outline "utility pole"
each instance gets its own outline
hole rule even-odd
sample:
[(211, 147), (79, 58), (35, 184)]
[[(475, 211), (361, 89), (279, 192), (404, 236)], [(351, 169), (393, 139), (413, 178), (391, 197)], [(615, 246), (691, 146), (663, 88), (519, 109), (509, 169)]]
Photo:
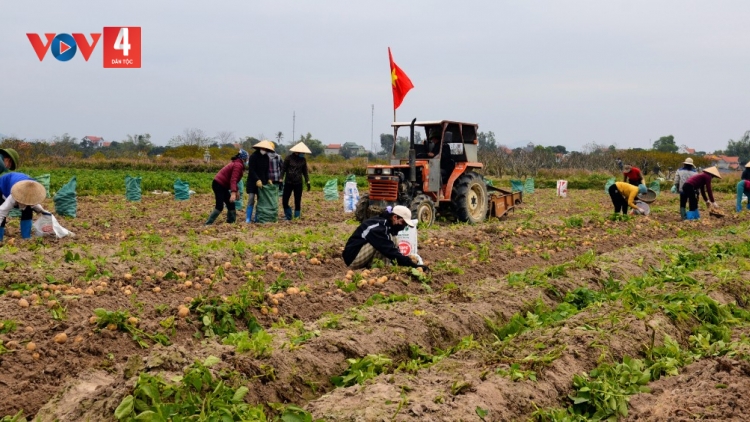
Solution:
[(292, 143), (296, 142), (295, 141), (295, 129), (296, 113), (297, 112), (293, 111), (293, 128)]
[(372, 104), (371, 107), (371, 151), (374, 155), (375, 154), (374, 133), (374, 104)]

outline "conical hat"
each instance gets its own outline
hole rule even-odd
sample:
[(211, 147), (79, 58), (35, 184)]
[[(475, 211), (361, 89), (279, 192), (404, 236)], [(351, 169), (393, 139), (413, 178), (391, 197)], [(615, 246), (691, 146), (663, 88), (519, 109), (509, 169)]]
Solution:
[(703, 170), (703, 171), (713, 175), (714, 176), (720, 178), (722, 178), (716, 166), (712, 166)]
[(300, 142), (294, 146), (290, 149), (290, 152), (295, 152), (302, 153), (311, 154), (311, 150), (302, 142)]
[(274, 144), (267, 140), (263, 140), (253, 146), (256, 149), (261, 148), (276, 152), (275, 151), (275, 149)]
[(4, 149), (0, 149), (0, 154), (2, 154), (6, 155), (11, 159), (12, 163), (10, 170), (15, 170), (19, 165), (19, 156), (15, 149), (10, 148), (6, 148)]
[(41, 203), (46, 197), (46, 191), (43, 185), (38, 182), (31, 180), (23, 180), (14, 184), (11, 190), (12, 197), (19, 203), (26, 205), (36, 205)]

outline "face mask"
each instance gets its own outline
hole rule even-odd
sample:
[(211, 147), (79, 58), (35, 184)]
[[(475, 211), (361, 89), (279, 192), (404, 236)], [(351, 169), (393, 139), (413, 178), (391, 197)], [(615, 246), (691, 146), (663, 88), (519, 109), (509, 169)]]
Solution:
[(266, 155), (267, 153), (268, 152), (264, 150), (260, 150), (260, 152), (262, 155)]
[(296, 154), (300, 157), (304, 157), (304, 153), (298, 153)]

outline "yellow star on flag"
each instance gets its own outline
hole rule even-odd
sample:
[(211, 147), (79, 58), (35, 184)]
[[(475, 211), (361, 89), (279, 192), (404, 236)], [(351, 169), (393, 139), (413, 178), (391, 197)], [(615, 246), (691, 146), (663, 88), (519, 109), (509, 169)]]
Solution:
[(398, 78), (396, 74), (396, 72), (395, 67), (392, 71), (391, 75), (392, 81), (392, 85), (395, 86), (396, 86), (396, 82)]

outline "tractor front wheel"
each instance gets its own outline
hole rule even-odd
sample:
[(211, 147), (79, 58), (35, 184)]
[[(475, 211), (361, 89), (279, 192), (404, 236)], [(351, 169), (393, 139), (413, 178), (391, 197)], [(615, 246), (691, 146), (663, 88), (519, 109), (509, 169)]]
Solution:
[(436, 214), (434, 202), (427, 195), (419, 194), (412, 201), (410, 205), (410, 209), (412, 213), (412, 217), (428, 227), (434, 223)]
[(358, 201), (355, 211), (355, 218), (361, 222), (365, 220), (370, 217), (369, 202), (369, 193), (363, 193), (360, 197), (359, 203)]
[(473, 172), (468, 172), (457, 179), (453, 188), (452, 199), (452, 203), (454, 214), (459, 221), (464, 222), (468, 222), (473, 224), (482, 222), (486, 219), (488, 206), (488, 194), (485, 182), (482, 177)]

